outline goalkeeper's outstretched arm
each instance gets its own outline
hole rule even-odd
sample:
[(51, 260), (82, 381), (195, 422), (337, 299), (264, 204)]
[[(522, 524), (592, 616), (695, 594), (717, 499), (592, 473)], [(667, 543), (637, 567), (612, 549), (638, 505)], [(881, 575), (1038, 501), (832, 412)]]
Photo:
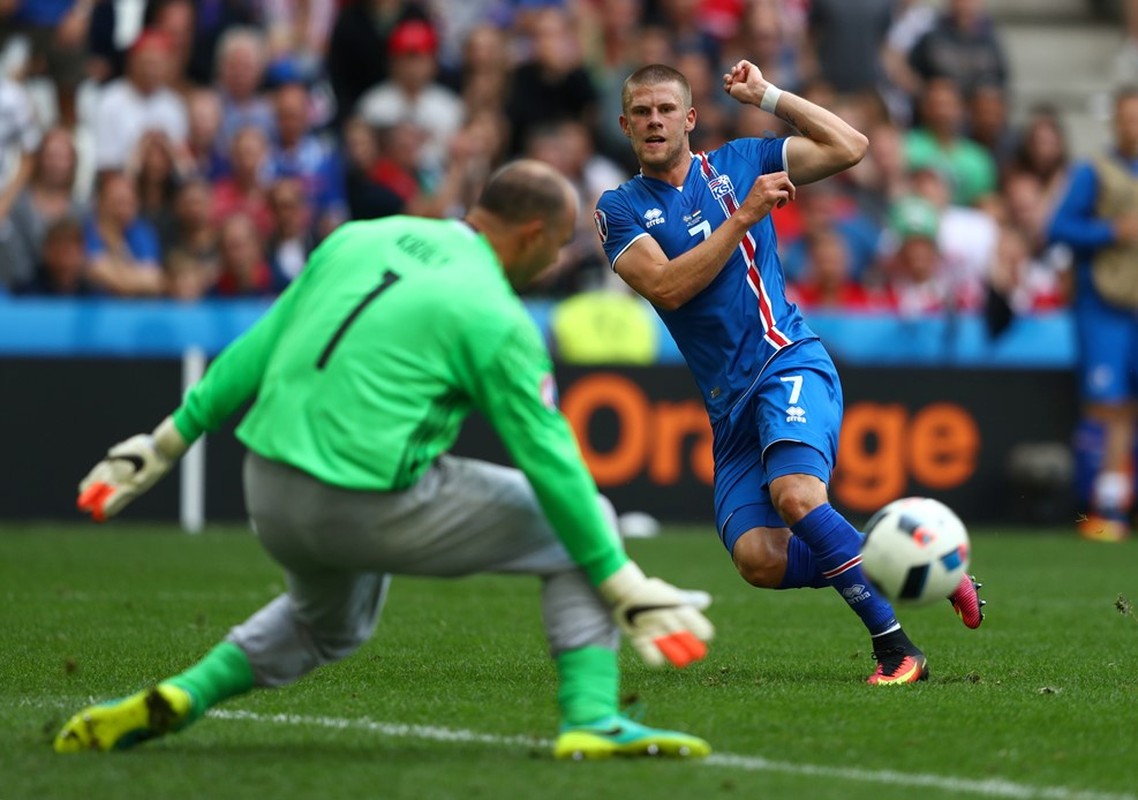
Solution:
[(491, 362), (471, 371), (472, 394), (476, 403), (500, 435), (515, 463), (526, 475), (548, 520), (572, 558), (580, 565), (611, 608), (616, 621), (646, 663), (656, 667), (669, 662), (679, 668), (703, 658), (715, 630), (701, 611), (711, 600), (703, 592), (684, 592), (657, 578), (649, 578), (629, 559), (617, 534), (602, 513), (596, 487), (583, 462), (571, 427), (540, 388), (551, 383), (549, 360), (536, 331), (518, 330), (498, 347)]
[(214, 430), (256, 394), (282, 328), (287, 323), (304, 277), (304, 272), (245, 334), (223, 350), (210, 366), (202, 380), (190, 389), (181, 405), (149, 434), (138, 434), (114, 445), (79, 484), (78, 508), (100, 523), (115, 516), (136, 498), (148, 490), (167, 473), (193, 442), (205, 432)]

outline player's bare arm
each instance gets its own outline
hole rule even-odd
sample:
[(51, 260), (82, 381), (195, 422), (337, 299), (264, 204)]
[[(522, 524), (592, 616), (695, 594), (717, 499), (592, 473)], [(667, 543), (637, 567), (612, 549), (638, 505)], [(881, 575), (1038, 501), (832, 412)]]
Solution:
[[(801, 135), (790, 137), (787, 146), (787, 164), (791, 180), (800, 185), (820, 180), (857, 164), (865, 155), (868, 145), (867, 138), (835, 114), (790, 92), (781, 91), (771, 112), (798, 130)], [(748, 61), (738, 61), (723, 77), (725, 91), (741, 103), (761, 106), (768, 88), (775, 88), (766, 81), (758, 67)]]
[(630, 286), (661, 310), (675, 310), (689, 301), (715, 279), (750, 228), (777, 207), (795, 198), (795, 187), (786, 172), (764, 174), (757, 178), (737, 211), (715, 230), (705, 241), (674, 259), (669, 260), (655, 239), (649, 236), (638, 238), (616, 261), (614, 268)]
[(1115, 217), (1111, 222), (1116, 241), (1121, 244), (1127, 244), (1138, 242), (1138, 214), (1132, 212), (1128, 212)]

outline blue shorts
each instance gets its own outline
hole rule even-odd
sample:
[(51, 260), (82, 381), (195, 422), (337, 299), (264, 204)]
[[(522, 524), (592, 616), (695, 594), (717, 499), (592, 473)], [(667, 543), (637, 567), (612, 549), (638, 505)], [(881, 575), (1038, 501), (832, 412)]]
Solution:
[(777, 355), (766, 367), (755, 386), (726, 415), (714, 424), (715, 504), (716, 523), (721, 540), (730, 553), (741, 534), (755, 527), (786, 527), (770, 499), (769, 480), (789, 474), (810, 474), (828, 484), (836, 459), (843, 409), (843, 396), (836, 368), (819, 340), (806, 340)]
[(1074, 317), (1079, 349), (1079, 381), (1081, 397), (1088, 402), (1115, 404), (1138, 397), (1138, 313), (1107, 304), (1092, 291), (1081, 291), (1078, 296), (1074, 308)]

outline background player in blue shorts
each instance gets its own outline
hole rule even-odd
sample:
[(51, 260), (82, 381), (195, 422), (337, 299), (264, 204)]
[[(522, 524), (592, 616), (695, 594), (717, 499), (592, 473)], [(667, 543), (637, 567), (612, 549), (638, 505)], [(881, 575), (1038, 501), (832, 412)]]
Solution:
[(1138, 205), (1138, 87), (1126, 87), (1116, 92), (1114, 114), (1114, 145), (1109, 151), (1077, 166), (1050, 225), (1050, 239), (1072, 247), (1076, 260), (1073, 313), (1079, 346), (1079, 388), (1085, 413), (1076, 437), (1076, 449), (1094, 475), (1089, 493), (1088, 514), (1078, 527), (1083, 538), (1115, 543), (1129, 538), (1133, 499), (1133, 456), (1136, 402), (1138, 398)]
[[(741, 576), (755, 586), (773, 588), (834, 586), (870, 631), (877, 668), (869, 684), (896, 684), (920, 681), (929, 675), (926, 658), (904, 633), (889, 602), (869, 583), (860, 565), (861, 534), (828, 503), (827, 486), (834, 464), (842, 413), (842, 390), (831, 358), (787, 297), (769, 211), (795, 198), (795, 184), (817, 181), (858, 163), (866, 151), (867, 138), (827, 110), (767, 83), (756, 65), (740, 60), (724, 78), (724, 89), (736, 100), (775, 113), (802, 134), (785, 138), (736, 139), (711, 152), (692, 154), (688, 139), (697, 121), (687, 78), (671, 67), (652, 64), (633, 73), (624, 84), (620, 125), (641, 165), (641, 174), (599, 198), (595, 222), (612, 267), (630, 286), (654, 304), (687, 361), (704, 398), (714, 432), (716, 524)], [(973, 582), (966, 577), (950, 599), (967, 626), (976, 628), (983, 618)]]

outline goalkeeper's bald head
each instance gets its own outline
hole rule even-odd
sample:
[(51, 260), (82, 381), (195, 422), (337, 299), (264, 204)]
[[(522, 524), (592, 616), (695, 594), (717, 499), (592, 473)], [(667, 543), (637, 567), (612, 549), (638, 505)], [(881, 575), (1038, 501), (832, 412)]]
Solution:
[(519, 288), (556, 260), (561, 247), (570, 240), (575, 229), (579, 200), (577, 191), (565, 176), (546, 163), (530, 159), (520, 159), (505, 164), (490, 176), (477, 202), (467, 215), (466, 221), (483, 234), (497, 254), (512, 285)]

